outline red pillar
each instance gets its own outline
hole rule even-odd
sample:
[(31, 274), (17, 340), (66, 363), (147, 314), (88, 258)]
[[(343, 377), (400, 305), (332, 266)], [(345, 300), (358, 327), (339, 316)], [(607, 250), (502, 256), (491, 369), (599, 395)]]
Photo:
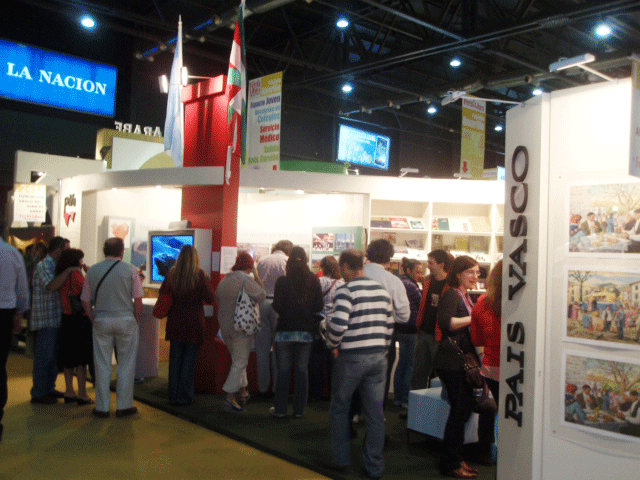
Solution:
[[(227, 123), (228, 100), (225, 94), (226, 76), (221, 75), (212, 79), (185, 87), (182, 92), (182, 100), (185, 105), (185, 130), (184, 167), (201, 166), (225, 166), (228, 140)], [(239, 178), (239, 161), (232, 161), (230, 185), (186, 186), (182, 188), (182, 219), (190, 220), (193, 228), (212, 229), (212, 251), (219, 255), (222, 246), (236, 246)], [(197, 390), (209, 393), (216, 393), (224, 379), (215, 379), (215, 373), (219, 368), (221, 363), (220, 354), (228, 355), (225, 348), (216, 338), (219, 326), (215, 316), (207, 319), (203, 344), (200, 349), (195, 375), (195, 386)], [(221, 278), (219, 270), (210, 272), (212, 286), (215, 290)]]

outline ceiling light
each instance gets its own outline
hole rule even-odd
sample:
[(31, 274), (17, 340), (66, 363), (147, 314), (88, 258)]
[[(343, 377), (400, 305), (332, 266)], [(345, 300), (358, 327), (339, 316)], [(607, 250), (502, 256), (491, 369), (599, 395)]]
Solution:
[(427, 110), (427, 113), (431, 115), (433, 115), (437, 112), (437, 108), (433, 105), (430, 105)]
[(344, 29), (348, 27), (349, 25), (349, 21), (345, 17), (341, 17), (337, 20), (336, 25), (337, 27), (341, 29)]
[(549, 71), (552, 72), (558, 71), (570, 68), (575, 66), (579, 66), (595, 61), (595, 56), (589, 53), (570, 58), (561, 58), (556, 62), (552, 63), (549, 67)]
[(597, 36), (602, 37), (606, 37), (610, 35), (611, 33), (611, 28), (605, 23), (600, 23), (596, 28), (595, 32)]
[(460, 66), (461, 65), (461, 61), (457, 58), (453, 58), (450, 62), (450, 66), (455, 68)]
[(165, 93), (165, 94), (169, 92), (169, 80), (166, 74), (165, 75), (161, 75), (159, 78), (159, 85), (161, 93)]
[(86, 15), (85, 15), (80, 18), (80, 24), (86, 29), (93, 29), (96, 25), (96, 23), (92, 16)]
[(349, 93), (353, 90), (353, 86), (349, 83), (345, 83), (344, 85), (343, 83), (342, 90), (343, 92), (348, 94)]
[(538, 96), (542, 94), (543, 92), (542, 88), (541, 87), (537, 87), (533, 89), (532, 93), (534, 96)]
[(499, 132), (503, 130), (505, 128), (501, 125), (496, 125), (494, 128), (494, 130)]

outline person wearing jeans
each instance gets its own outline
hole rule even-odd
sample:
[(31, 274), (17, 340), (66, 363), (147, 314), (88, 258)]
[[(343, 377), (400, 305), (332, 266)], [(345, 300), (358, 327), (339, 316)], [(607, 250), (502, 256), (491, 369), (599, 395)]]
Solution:
[[(392, 301), (390, 296), (380, 283), (365, 277), (363, 269), (363, 254), (356, 250), (346, 250), (341, 253), (339, 263), (342, 275), (347, 283), (337, 290), (334, 303), (334, 313), (326, 327), (326, 340), (335, 360), (332, 372), (332, 386), (330, 410), (331, 421), (331, 464), (326, 467), (333, 470), (343, 471), (351, 465), (350, 407), (354, 393), (357, 389), (361, 395), (365, 421), (366, 433), (363, 456), (365, 473), (371, 478), (381, 478), (384, 467), (383, 451), (385, 431), (383, 406), (387, 368), (387, 354), (394, 323)], [(361, 334), (363, 327), (368, 331), (364, 339)]]
[(308, 383), (308, 365), (312, 346), (312, 342), (304, 341), (275, 341), (274, 346), (278, 371), (276, 383), (274, 402), (274, 416), (285, 416), (287, 409), (289, 392), (290, 374), (293, 365), (294, 384), (293, 413), (294, 418), (299, 418), (303, 416), (307, 401)]
[(310, 270), (306, 253), (302, 247), (293, 247), (286, 264), (286, 274), (276, 281), (272, 306), (279, 316), (274, 343), (275, 347), (277, 371), (275, 390), (275, 404), (270, 413), (277, 418), (286, 417), (290, 379), (290, 369), (294, 366), (294, 418), (302, 418), (307, 401), (308, 389), (308, 365), (313, 339), (313, 329), (316, 322), (316, 316), (324, 308), (323, 297), (319, 280)]

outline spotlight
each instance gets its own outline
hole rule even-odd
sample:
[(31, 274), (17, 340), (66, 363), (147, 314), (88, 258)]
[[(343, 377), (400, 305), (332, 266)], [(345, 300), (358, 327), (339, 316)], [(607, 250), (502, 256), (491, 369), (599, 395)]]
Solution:
[(80, 24), (86, 29), (93, 29), (96, 25), (96, 23), (92, 16), (86, 15), (85, 15), (80, 18)]
[(461, 61), (457, 58), (453, 58), (450, 62), (450, 66), (456, 68), (460, 66), (461, 65)]
[(349, 26), (349, 22), (345, 17), (341, 17), (337, 20), (336, 25), (337, 27), (341, 29), (345, 29)]
[(600, 23), (596, 28), (595, 32), (597, 36), (604, 38), (605, 37), (609, 36), (611, 33), (611, 28), (605, 23)]
[(344, 85), (343, 83), (342, 89), (343, 93), (349, 94), (353, 89), (353, 86), (349, 83), (345, 83)]
[(541, 87), (537, 87), (533, 89), (532, 93), (534, 96), (538, 96), (542, 94), (543, 92), (542, 88)]
[(427, 110), (427, 113), (431, 115), (433, 115), (437, 112), (437, 108), (433, 105), (430, 105)]
[(499, 132), (503, 131), (504, 127), (501, 125), (496, 125), (494, 128), (495, 131)]

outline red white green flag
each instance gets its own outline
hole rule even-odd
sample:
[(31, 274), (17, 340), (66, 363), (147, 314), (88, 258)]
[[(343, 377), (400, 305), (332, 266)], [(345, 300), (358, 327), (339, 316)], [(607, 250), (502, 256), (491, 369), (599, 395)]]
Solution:
[(246, 130), (246, 68), (244, 42), (244, 28), (243, 24), (245, 0), (242, 0), (239, 10), (235, 27), (234, 38), (230, 58), (226, 89), (226, 94), (229, 102), (228, 109), (228, 130), (229, 134), (225, 178), (228, 185), (231, 177), (231, 161), (244, 161), (244, 150)]

